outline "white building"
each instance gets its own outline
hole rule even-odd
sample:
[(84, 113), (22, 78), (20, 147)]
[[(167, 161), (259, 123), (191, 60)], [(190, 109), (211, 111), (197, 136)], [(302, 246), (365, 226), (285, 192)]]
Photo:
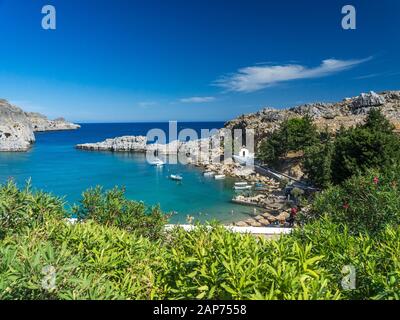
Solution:
[(250, 153), (250, 152), (247, 148), (243, 147), (239, 152), (240, 153), (236, 155), (232, 155), (234, 160), (242, 165), (250, 166), (254, 165), (254, 153)]

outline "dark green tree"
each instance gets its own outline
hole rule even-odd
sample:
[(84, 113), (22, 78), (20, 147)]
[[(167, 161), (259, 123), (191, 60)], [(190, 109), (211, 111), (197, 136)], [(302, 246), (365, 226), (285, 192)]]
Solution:
[(364, 124), (350, 129), (340, 131), (335, 140), (334, 147), (335, 151), (332, 160), (333, 182), (337, 184), (357, 173), (366, 171), (369, 168), (383, 168), (400, 162), (400, 140), (398, 136), (394, 131), (394, 126), (385, 118), (380, 109), (372, 109), (369, 113)]
[(332, 158), (334, 150), (334, 146), (333, 142), (329, 141), (325, 143), (319, 143), (305, 149), (305, 151), (303, 164), (305, 173), (306, 173), (308, 178), (315, 186), (324, 188), (328, 187), (331, 183), (332, 179)]
[(275, 131), (261, 142), (258, 153), (258, 158), (270, 165), (276, 165), (280, 158), (286, 156), (287, 153), (291, 151), (300, 151), (318, 142), (318, 135), (316, 127), (313, 123), (312, 117), (306, 116), (299, 118), (293, 118), (283, 121), (279, 129)]

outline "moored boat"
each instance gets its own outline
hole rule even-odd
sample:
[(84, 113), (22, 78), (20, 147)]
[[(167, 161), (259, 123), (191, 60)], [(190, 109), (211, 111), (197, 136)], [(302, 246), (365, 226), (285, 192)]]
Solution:
[(239, 186), (238, 187), (242, 186), (246, 186), (249, 184), (246, 182), (235, 182), (235, 186)]
[(170, 177), (171, 180), (179, 181), (183, 180), (183, 177), (181, 175), (175, 174), (171, 174)]
[(153, 161), (149, 163), (153, 166), (162, 166), (166, 163), (165, 162), (158, 158)]
[(220, 175), (216, 175), (213, 177), (217, 180), (221, 180), (225, 179), (226, 176), (222, 174), (218, 174)]
[(252, 189), (252, 186), (251, 185), (247, 185), (237, 186), (236, 185), (232, 188), (234, 188), (234, 190), (248, 190)]
[(215, 174), (215, 172), (211, 171), (207, 171), (203, 173), (204, 177), (213, 177)]

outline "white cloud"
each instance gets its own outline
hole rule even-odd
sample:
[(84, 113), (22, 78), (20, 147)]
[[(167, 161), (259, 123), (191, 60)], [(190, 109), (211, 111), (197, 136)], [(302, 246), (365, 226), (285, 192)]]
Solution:
[(157, 105), (157, 102), (151, 101), (141, 101), (143, 102), (138, 102), (138, 106), (142, 108), (145, 108)]
[(270, 66), (256, 66), (241, 68), (236, 73), (222, 77), (214, 82), (215, 85), (227, 89), (228, 91), (245, 92), (253, 92), (282, 82), (301, 79), (305, 79), (323, 77), (342, 71), (347, 70), (367, 61), (372, 59), (372, 57), (356, 60), (345, 60), (329, 59), (323, 60), (319, 66), (311, 68), (297, 64), (280, 65)]
[(184, 98), (180, 99), (180, 102), (185, 103), (205, 103), (215, 101), (215, 97), (207, 96), (209, 97), (196, 97)]

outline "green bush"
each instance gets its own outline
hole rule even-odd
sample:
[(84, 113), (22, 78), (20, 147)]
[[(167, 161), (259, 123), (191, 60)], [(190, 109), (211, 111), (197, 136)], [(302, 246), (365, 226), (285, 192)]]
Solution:
[[(87, 222), (70, 225), (62, 221), (58, 222), (54, 220), (21, 236), (7, 239), (0, 244), (0, 299), (150, 299), (157, 294), (158, 288), (154, 287), (154, 280), (157, 275), (156, 271), (163, 251), (158, 242), (152, 242), (147, 239), (114, 227), (101, 226), (93, 222)], [(55, 272), (54, 287), (46, 285), (46, 267), (52, 267)]]
[[(348, 226), (342, 223), (333, 222), (329, 216), (324, 216), (319, 219), (294, 232), (292, 236), (294, 241), (311, 244), (311, 253), (320, 255), (324, 257), (320, 262), (320, 267), (325, 268), (332, 279), (329, 286), (331, 290), (340, 290), (341, 299), (400, 299), (400, 226), (386, 228), (372, 236), (365, 234), (355, 234), (349, 230)], [(342, 281), (345, 274), (341, 272), (346, 265), (354, 268), (355, 282), (355, 288), (346, 291), (342, 286)]]
[[(331, 210), (339, 210), (336, 201), (352, 191), (353, 185), (349, 179), (348, 189), (339, 190), (337, 194), (329, 192), (321, 194), (316, 207), (320, 206), (315, 219), (293, 233), (275, 240), (271, 240), (233, 233), (218, 225), (200, 226), (189, 232), (176, 228), (168, 232), (165, 237), (148, 237), (146, 233), (130, 224), (113, 220), (125, 211), (113, 201), (123, 201), (124, 207), (134, 204), (125, 204), (121, 191), (115, 190), (109, 198), (100, 189), (93, 195), (84, 198), (81, 210), (89, 210), (102, 204), (111, 212), (97, 214), (72, 225), (62, 218), (68, 213), (53, 204), (59, 204), (59, 199), (49, 195), (16, 189), (15, 185), (9, 184), (0, 188), (0, 197), (4, 203), (12, 203), (7, 212), (20, 213), (9, 209), (25, 207), (27, 211), (36, 213), (24, 218), (22, 223), (8, 223), (6, 232), (0, 242), (0, 299), (354, 299), (400, 299), (400, 226), (394, 221), (374, 225), (373, 233), (368, 233), (372, 225), (366, 224), (359, 233), (353, 228), (357, 214), (365, 214), (360, 211), (349, 215)], [(348, 196), (355, 199), (351, 204), (361, 204), (364, 199), (370, 207), (363, 208), (373, 215), (392, 212), (396, 214), (400, 213), (397, 186), (400, 176), (399, 171), (393, 169), (375, 179), (374, 173), (358, 180), (363, 183)], [(352, 290), (346, 290), (341, 286), (343, 266), (354, 266), (356, 274), (356, 287)], [(119, 214), (109, 217), (116, 208)], [(14, 221), (8, 217), (5, 221)]]
[(51, 217), (55, 217), (59, 219), (64, 218), (64, 203), (62, 199), (58, 198), (42, 192), (32, 192), (29, 181), (23, 190), (19, 190), (14, 182), (10, 180), (5, 184), (0, 186), (0, 239), (6, 235), (12, 233), (21, 233), (24, 229), (31, 228), (42, 223)]
[(173, 240), (168, 247), (169, 253), (165, 257), (160, 285), (168, 290), (168, 298), (179, 299), (191, 298), (222, 299), (336, 299), (340, 296), (338, 291), (329, 289), (329, 276), (324, 269), (319, 267), (322, 256), (311, 254), (312, 246), (298, 242), (293, 242), (290, 237), (282, 238), (278, 241), (270, 241), (256, 238), (250, 235), (242, 235), (226, 231), (221, 225), (211, 228), (201, 227), (189, 233), (179, 229), (173, 236)]
[(338, 186), (331, 187), (316, 196), (312, 208), (311, 217), (317, 218), (326, 214), (330, 215), (333, 221), (339, 223), (344, 223), (349, 226), (350, 231), (357, 233), (362, 232), (373, 234), (379, 232), (388, 225), (398, 226), (400, 222), (400, 191), (397, 185), (400, 180), (400, 167), (395, 167), (387, 168), (384, 172), (370, 169), (365, 175), (360, 175), (354, 176)]
[(147, 208), (142, 202), (132, 201), (125, 198), (125, 190), (117, 187), (111, 190), (105, 191), (100, 187), (85, 191), (82, 195), (81, 205), (74, 208), (75, 215), (80, 219), (90, 219), (107, 226), (115, 226), (130, 231), (134, 231), (140, 234), (153, 239), (159, 238), (162, 234), (163, 227), (167, 221), (169, 216), (162, 213), (159, 207)]

